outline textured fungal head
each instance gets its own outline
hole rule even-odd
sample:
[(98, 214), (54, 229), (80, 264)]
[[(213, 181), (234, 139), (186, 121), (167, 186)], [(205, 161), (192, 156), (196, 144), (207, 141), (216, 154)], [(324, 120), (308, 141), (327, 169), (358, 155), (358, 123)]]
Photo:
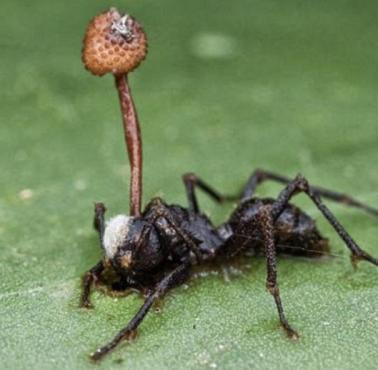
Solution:
[(137, 67), (145, 57), (147, 53), (147, 40), (143, 29), (137, 21), (127, 14), (121, 15), (115, 8), (111, 8), (109, 11), (102, 13), (94, 18), (89, 24), (86, 31), (83, 43), (82, 59), (86, 68), (95, 75), (101, 76), (109, 72), (116, 75), (125, 74), (131, 71)]

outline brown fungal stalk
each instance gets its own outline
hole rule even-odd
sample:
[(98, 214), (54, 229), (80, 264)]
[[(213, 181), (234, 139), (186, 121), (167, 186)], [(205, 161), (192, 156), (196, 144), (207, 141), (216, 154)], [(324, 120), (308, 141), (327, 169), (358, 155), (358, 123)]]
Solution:
[(128, 73), (138, 67), (147, 54), (147, 39), (142, 27), (136, 20), (127, 14), (121, 15), (116, 8), (112, 8), (108, 11), (100, 14), (88, 24), (83, 43), (82, 59), (86, 69), (95, 75), (100, 76), (110, 73), (114, 74), (117, 91), (119, 96), (122, 115), (125, 139), (129, 158), (131, 175), (130, 182), (130, 215), (139, 217), (141, 213), (142, 191), (142, 147), (139, 123), (128, 82)]

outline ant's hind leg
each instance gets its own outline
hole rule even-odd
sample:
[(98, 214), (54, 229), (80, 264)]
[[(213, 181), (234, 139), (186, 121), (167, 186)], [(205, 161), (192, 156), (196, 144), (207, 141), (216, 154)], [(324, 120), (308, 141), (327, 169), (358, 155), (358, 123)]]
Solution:
[(284, 210), (292, 197), (300, 192), (303, 192), (307, 194), (341, 238), (352, 253), (351, 259), (354, 267), (359, 260), (365, 260), (377, 266), (378, 266), (378, 260), (360, 248), (345, 229), (339, 222), (327, 206), (323, 204), (318, 194), (313, 189), (302, 175), (297, 175), (295, 179), (291, 181), (279, 195), (277, 199), (272, 206), (272, 215), (274, 222)]
[[(312, 192), (319, 196), (347, 206), (354, 207), (362, 210), (378, 218), (378, 210), (370, 206), (359, 201), (348, 195), (330, 190), (320, 187), (315, 186), (311, 186)], [(258, 185), (268, 180), (287, 185), (291, 182), (290, 178), (272, 172), (259, 169), (253, 172), (246, 184), (242, 192), (241, 199), (243, 200), (251, 198), (254, 194)]]
[(142, 322), (145, 316), (146, 316), (154, 302), (163, 296), (171, 288), (179, 284), (187, 278), (190, 267), (190, 262), (185, 262), (177, 267), (159, 282), (154, 290), (146, 298), (142, 306), (126, 327), (119, 332), (109, 343), (98, 349), (91, 355), (91, 360), (98, 361), (112, 350), (120, 343), (124, 340), (133, 339), (136, 333), (137, 328)]
[(235, 196), (223, 195), (210, 186), (197, 176), (193, 173), (185, 173), (182, 177), (185, 187), (189, 205), (189, 209), (195, 213), (199, 213), (199, 208), (197, 198), (195, 191), (196, 186), (208, 195), (215, 201), (218, 203), (221, 203), (225, 201), (230, 201), (239, 199), (239, 196)]
[(258, 214), (258, 220), (263, 239), (267, 264), (267, 275), (266, 286), (268, 290), (274, 298), (276, 306), (278, 311), (280, 322), (286, 333), (291, 339), (298, 339), (299, 335), (297, 333), (289, 324), (284, 313), (283, 307), (280, 296), (277, 280), (276, 251), (276, 247), (274, 237), (274, 223), (270, 206), (264, 206)]

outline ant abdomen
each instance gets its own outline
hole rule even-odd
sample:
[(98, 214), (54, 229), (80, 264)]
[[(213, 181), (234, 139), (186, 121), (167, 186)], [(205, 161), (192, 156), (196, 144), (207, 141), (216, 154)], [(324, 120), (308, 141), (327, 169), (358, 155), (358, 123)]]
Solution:
[[(287, 204), (284, 210), (276, 220), (274, 226), (274, 230), (277, 252), (282, 252), (287, 254), (314, 257), (325, 255), (329, 253), (328, 239), (324, 238), (318, 230), (315, 221), (303, 211), (297, 207), (291, 204)], [(229, 255), (234, 255), (238, 253), (242, 250), (247, 250), (264, 251), (264, 242), (262, 237), (258, 219), (258, 215), (265, 206), (273, 205), (275, 199), (267, 198), (251, 198), (240, 203), (231, 216), (228, 225), (232, 231), (232, 235), (227, 244), (228, 248), (224, 251)]]

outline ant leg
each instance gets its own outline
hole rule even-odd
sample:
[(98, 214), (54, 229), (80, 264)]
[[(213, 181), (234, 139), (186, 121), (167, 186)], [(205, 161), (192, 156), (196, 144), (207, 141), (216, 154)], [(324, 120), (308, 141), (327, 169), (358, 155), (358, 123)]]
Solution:
[(253, 197), (256, 191), (258, 185), (259, 185), (264, 181), (271, 179), (268, 174), (270, 174), (266, 171), (256, 169), (249, 178), (242, 191), (240, 197), (241, 201), (243, 201), (249, 199)]
[(105, 229), (105, 220), (104, 216), (106, 211), (106, 206), (102, 203), (95, 203), (95, 210), (94, 208), (95, 213), (93, 223), (94, 228), (98, 231), (100, 242), (102, 249), (104, 249), (103, 244), (103, 237)]
[[(360, 209), (378, 218), (378, 209), (376, 209), (359, 201), (348, 195), (323, 188), (321, 187), (311, 186), (312, 192), (320, 196), (338, 203), (341, 203), (353, 207)], [(271, 172), (263, 170), (258, 169), (253, 172), (246, 184), (243, 190), (241, 197), (242, 200), (248, 199), (253, 196), (258, 185), (265, 181), (269, 180), (288, 185), (291, 181), (291, 179), (281, 175)]]
[(105, 267), (103, 263), (103, 261), (99, 261), (98, 263), (87, 272), (85, 274), (83, 277), (82, 284), (82, 293), (80, 301), (80, 307), (87, 308), (92, 308), (92, 303), (91, 305), (90, 299), (91, 287), (94, 282), (99, 278)]
[(180, 227), (177, 223), (174, 216), (170, 210), (164, 204), (158, 197), (151, 204), (155, 209), (155, 214), (152, 223), (155, 223), (159, 218), (163, 218), (176, 232), (181, 238), (186, 245), (194, 254), (199, 262), (202, 260), (202, 256), (197, 244), (198, 240), (182, 229)]
[[(92, 307), (89, 296), (90, 296), (91, 288), (92, 284), (99, 278), (104, 269), (103, 261), (100, 261), (83, 276), (82, 285), (82, 293), (80, 301), (80, 307), (88, 308)], [(105, 226), (104, 216), (106, 209), (103, 203), (95, 203), (95, 213), (93, 223), (94, 227), (98, 232), (101, 246), (103, 249), (103, 237)]]
[(195, 213), (199, 213), (199, 208), (197, 198), (195, 192), (195, 187), (197, 187), (208, 195), (215, 201), (218, 203), (221, 203), (225, 201), (230, 201), (239, 199), (239, 196), (235, 196), (223, 195), (210, 186), (197, 176), (193, 173), (186, 173), (182, 177), (185, 187), (189, 205), (189, 209)]
[(377, 266), (378, 266), (378, 259), (371, 256), (366, 252), (360, 248), (345, 229), (339, 222), (328, 208), (327, 206), (322, 203), (318, 193), (316, 193), (303, 176), (297, 175), (295, 179), (289, 182), (285, 189), (281, 192), (272, 207), (272, 216), (275, 222), (277, 219), (284, 210), (291, 198), (299, 192), (303, 192), (307, 194), (341, 238), (352, 253), (351, 259), (354, 267), (359, 260), (365, 260)]
[(189, 271), (190, 266), (190, 262), (185, 262), (177, 267), (159, 282), (154, 290), (146, 298), (142, 306), (126, 327), (121, 330), (111, 341), (91, 354), (91, 359), (95, 361), (99, 360), (115, 348), (118, 344), (124, 340), (130, 340), (135, 336), (137, 328), (141, 323), (155, 301), (156, 301), (160, 298), (171, 288), (185, 280)]
[(277, 280), (276, 251), (276, 247), (274, 237), (274, 223), (270, 206), (264, 206), (258, 214), (258, 219), (261, 232), (263, 236), (267, 266), (267, 275), (266, 286), (271, 295), (274, 297), (275, 303), (278, 311), (280, 322), (286, 333), (291, 339), (298, 339), (299, 336), (296, 331), (291, 328), (285, 316), (280, 296)]

